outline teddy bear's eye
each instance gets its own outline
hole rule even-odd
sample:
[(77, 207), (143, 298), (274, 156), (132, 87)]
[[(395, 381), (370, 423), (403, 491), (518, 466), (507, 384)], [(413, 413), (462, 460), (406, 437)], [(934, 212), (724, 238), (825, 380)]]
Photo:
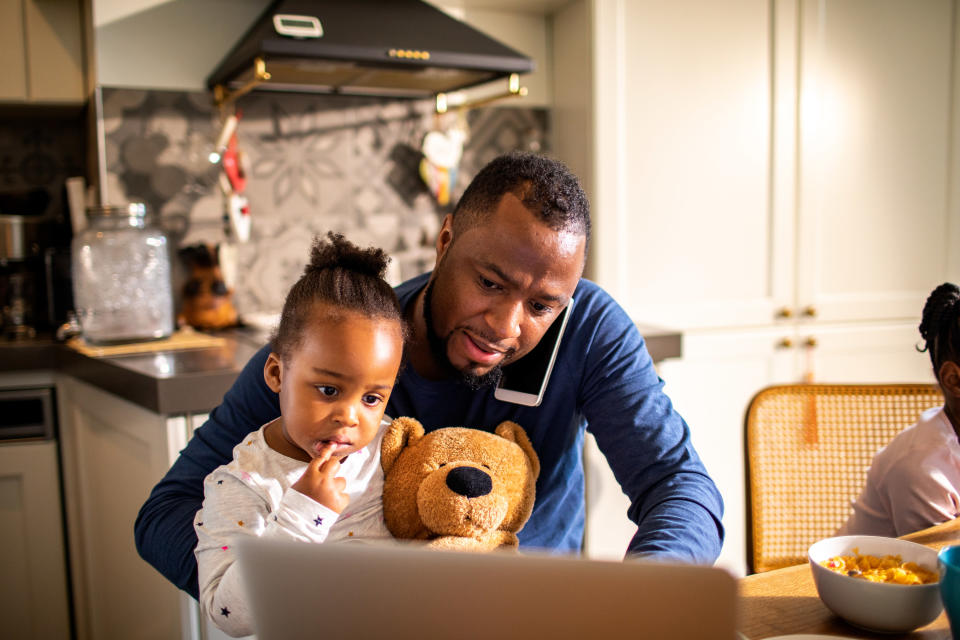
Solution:
[(443, 462), (441, 463), (439, 463), (438, 467), (441, 468), (445, 466), (446, 466), (447, 463)]

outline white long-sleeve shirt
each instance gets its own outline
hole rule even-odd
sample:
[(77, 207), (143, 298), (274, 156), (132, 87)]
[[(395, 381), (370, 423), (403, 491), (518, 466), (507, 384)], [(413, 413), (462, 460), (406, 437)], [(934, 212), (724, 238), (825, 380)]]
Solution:
[(874, 456), (863, 491), (853, 504), (854, 511), (837, 535), (874, 535), (896, 537), (956, 518), (960, 513), (960, 441), (942, 407), (926, 410), (917, 422), (900, 433)]
[(304, 474), (307, 463), (290, 458), (271, 449), (264, 440), (264, 431), (269, 424), (252, 433), (233, 449), (233, 461), (216, 469), (205, 478), (203, 507), (196, 515), (194, 523), (198, 538), (196, 550), (201, 610), (224, 632), (235, 637), (252, 634), (254, 630), (245, 590), (232, 548), (236, 536), (276, 536), (317, 543), (352, 538), (391, 538), (383, 518), (382, 499), (383, 474), (380, 464), (381, 439), (390, 420), (385, 417), (375, 438), (367, 447), (349, 455), (343, 462), (338, 476), (345, 479), (350, 502), (341, 515), (290, 487)]

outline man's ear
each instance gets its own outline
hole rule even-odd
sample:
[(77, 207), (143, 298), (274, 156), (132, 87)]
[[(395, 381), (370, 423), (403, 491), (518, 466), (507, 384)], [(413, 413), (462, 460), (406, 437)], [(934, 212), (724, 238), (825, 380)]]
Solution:
[(938, 377), (940, 384), (944, 391), (956, 397), (960, 397), (960, 367), (957, 363), (947, 360), (941, 364)]
[(453, 214), (447, 214), (444, 219), (436, 240), (436, 252), (437, 250), (436, 262), (438, 265), (453, 239), (454, 235), (453, 228)]
[(264, 379), (269, 388), (276, 393), (279, 393), (281, 389), (281, 383), (283, 371), (282, 359), (275, 353), (271, 351), (264, 366)]

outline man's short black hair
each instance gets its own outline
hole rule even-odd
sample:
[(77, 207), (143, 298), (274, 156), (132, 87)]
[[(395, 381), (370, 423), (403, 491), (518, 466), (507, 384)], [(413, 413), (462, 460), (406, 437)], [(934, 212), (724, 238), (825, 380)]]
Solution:
[(524, 206), (552, 229), (578, 233), (584, 236), (589, 244), (591, 225), (588, 200), (576, 176), (561, 162), (543, 155), (525, 152), (515, 152), (499, 156), (483, 167), (464, 192), (453, 213), (454, 232), (459, 234), (481, 222), (493, 213), (506, 193), (511, 193), (521, 200)]

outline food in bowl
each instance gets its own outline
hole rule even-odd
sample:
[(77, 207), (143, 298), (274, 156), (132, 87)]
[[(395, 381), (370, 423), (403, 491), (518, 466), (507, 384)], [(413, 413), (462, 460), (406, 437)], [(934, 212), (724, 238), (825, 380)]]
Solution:
[(942, 610), (938, 583), (906, 584), (873, 581), (833, 570), (824, 565), (830, 560), (840, 557), (872, 556), (881, 559), (887, 556), (900, 556), (901, 563), (912, 563), (923, 568), (936, 567), (937, 555), (935, 551), (922, 545), (899, 539), (873, 536), (841, 536), (820, 540), (809, 548), (808, 557), (815, 585), (821, 600), (834, 613), (852, 625), (873, 631), (902, 633), (927, 625), (937, 617)]
[(853, 555), (834, 556), (820, 563), (827, 568), (841, 574), (874, 582), (911, 585), (920, 584), (929, 584), (937, 581), (939, 576), (936, 571), (924, 567), (914, 562), (904, 562), (900, 555), (886, 555), (882, 557), (860, 554), (858, 548), (853, 548)]

